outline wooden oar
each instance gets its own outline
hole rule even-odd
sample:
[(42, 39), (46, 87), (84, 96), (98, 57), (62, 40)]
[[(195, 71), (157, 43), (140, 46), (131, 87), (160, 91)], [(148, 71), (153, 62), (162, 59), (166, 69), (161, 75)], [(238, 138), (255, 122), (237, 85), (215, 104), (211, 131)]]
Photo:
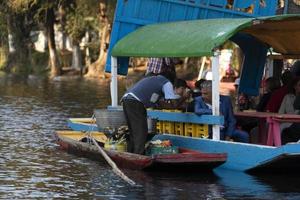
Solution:
[[(115, 163), (106, 153), (100, 145), (99, 147), (99, 145), (95, 139), (92, 135), (90, 131), (89, 133), (91, 134), (88, 134), (92, 140), (94, 145), (96, 146), (101, 154), (107, 162), (112, 168), (114, 173), (116, 174), (124, 180), (131, 185), (136, 185), (136, 183), (128, 177), (119, 169)], [(96, 119), (94, 115), (94, 113), (91, 119), (95, 121), (96, 123)]]
[(121, 177), (124, 180), (131, 185), (136, 185), (136, 183), (128, 177), (119, 169), (115, 163), (106, 153), (93, 137), (91, 135), (91, 138), (94, 144), (98, 149), (101, 154), (108, 163), (112, 168), (114, 173)]

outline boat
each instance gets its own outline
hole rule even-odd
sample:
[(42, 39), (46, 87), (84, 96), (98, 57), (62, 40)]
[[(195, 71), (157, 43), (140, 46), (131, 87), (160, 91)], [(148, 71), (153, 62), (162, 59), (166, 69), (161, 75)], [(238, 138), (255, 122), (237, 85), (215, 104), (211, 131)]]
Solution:
[[(129, 57), (183, 57), (212, 56), (212, 65), (213, 81), (212, 92), (213, 100), (212, 104), (213, 115), (206, 115), (198, 116), (192, 113), (183, 113), (148, 110), (148, 117), (164, 121), (173, 122), (204, 124), (212, 125), (213, 135), (212, 139), (201, 138), (172, 134), (160, 134), (155, 136), (154, 139), (165, 139), (169, 140), (178, 147), (211, 153), (227, 153), (228, 157), (227, 161), (218, 167), (226, 169), (249, 172), (249, 173), (264, 172), (272, 173), (275, 172), (293, 172), (299, 173), (300, 153), (300, 143), (296, 142), (283, 145), (270, 146), (257, 144), (233, 142), (227, 141), (221, 141), (219, 131), (224, 119), (220, 114), (218, 109), (219, 99), (219, 72), (218, 68), (219, 54), (219, 47), (226, 43), (227, 41), (231, 41), (240, 46), (245, 55), (243, 69), (240, 79), (239, 91), (251, 95), (257, 95), (259, 92), (259, 87), (263, 72), (266, 62), (271, 62), (270, 60), (277, 57), (284, 58), (300, 58), (300, 15), (281, 15), (267, 17), (220, 19), (196, 20), (152, 24), (144, 26), (122, 38), (112, 48), (112, 64), (111, 68), (112, 78), (112, 86), (111, 90), (112, 98), (112, 106), (117, 106), (117, 74), (118, 58)], [(270, 50), (273, 54), (268, 57)], [(178, 47), (174, 49), (174, 43)]]
[[(110, 43), (108, 60), (105, 71), (111, 73), (111, 108), (118, 108), (118, 74), (126, 75), (128, 71), (128, 61), (130, 57), (193, 57), (212, 56), (213, 89), (213, 100), (212, 104), (213, 115), (206, 115), (198, 116), (192, 113), (182, 113), (148, 110), (148, 117), (169, 122), (204, 124), (211, 125), (213, 130), (213, 139), (208, 139), (172, 134), (158, 134), (153, 139), (169, 140), (178, 147), (208, 153), (227, 153), (227, 161), (216, 168), (250, 172), (294, 172), (299, 173), (300, 153), (300, 143), (291, 143), (284, 145), (273, 146), (225, 141), (221, 141), (219, 137), (220, 126), (225, 121), (218, 111), (219, 97), (219, 71), (218, 66), (220, 53), (218, 48), (230, 41), (241, 47), (244, 54), (243, 68), (240, 80), (239, 91), (247, 94), (256, 96), (259, 92), (259, 88), (265, 65), (271, 65), (273, 58), (300, 59), (300, 15), (259, 16), (257, 10), (251, 15), (238, 13), (225, 11), (214, 8), (210, 11), (205, 4), (204, 10), (198, 5), (199, 1), (144, 1), (118, 1)], [(141, 15), (132, 16), (132, 12), (124, 12), (131, 6), (144, 8), (155, 12), (149, 14), (149, 19), (144, 18), (146, 10), (141, 10)], [(268, 1), (264, 10), (269, 12), (260, 12), (268, 15), (274, 15), (276, 7), (273, 1)], [(150, 2), (158, 3), (150, 7), (158, 9), (149, 9)], [(206, 19), (198, 20), (202, 15)], [(142, 2), (148, 6), (140, 6)], [(166, 6), (165, 2), (172, 4)], [(262, 7), (256, 5), (256, 9)], [(189, 8), (194, 11), (188, 12)], [(175, 7), (178, 11), (174, 12)], [(240, 3), (245, 1), (236, 1)]]
[(67, 122), (67, 126), (71, 129), (75, 131), (97, 131), (99, 130), (97, 125), (96, 124), (95, 119), (91, 118), (69, 118)]
[[(119, 151), (104, 149), (107, 155), (116, 163), (118, 167), (137, 170), (157, 170), (180, 171), (187, 172), (191, 171), (204, 172), (210, 171), (215, 168), (226, 162), (227, 155), (223, 153), (207, 153), (191, 150), (187, 148), (180, 148), (179, 153), (175, 154), (159, 154), (150, 156), (142, 155)], [(97, 147), (91, 143), (83, 142), (83, 138), (86, 138), (89, 134), (99, 142), (104, 143), (107, 139), (104, 133), (100, 132), (66, 131), (56, 131), (56, 141), (62, 149), (75, 154), (88, 157), (99, 160), (103, 158), (99, 151)]]

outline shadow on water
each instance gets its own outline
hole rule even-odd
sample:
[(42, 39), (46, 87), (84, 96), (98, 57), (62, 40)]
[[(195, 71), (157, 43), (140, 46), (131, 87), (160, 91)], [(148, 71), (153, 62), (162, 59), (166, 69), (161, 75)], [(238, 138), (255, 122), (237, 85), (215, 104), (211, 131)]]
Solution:
[(219, 178), (219, 184), (224, 186), (224, 198), (237, 199), (300, 199), (299, 176), (294, 176), (290, 174), (284, 175), (268, 174), (250, 175), (246, 173), (228, 170), (216, 169), (215, 173)]
[[(106, 164), (69, 154), (58, 149), (53, 140), (53, 134), (55, 130), (67, 129), (66, 122), (69, 117), (91, 117), (94, 108), (102, 108), (109, 104), (110, 100), (109, 89), (109, 81), (86, 80), (74, 78), (65, 80), (53, 81), (32, 77), (26, 79), (3, 76), (0, 81), (0, 199), (50, 199), (54, 198), (89, 199), (225, 199), (300, 199), (299, 177), (291, 176), (252, 176), (247, 174), (222, 170), (217, 170), (212, 174), (200, 173), (196, 174), (190, 173), (183, 174), (155, 172), (146, 172), (125, 170), (126, 174), (140, 185), (139, 187), (131, 187), (115, 175)], [(124, 83), (120, 82), (120, 87), (125, 87)]]

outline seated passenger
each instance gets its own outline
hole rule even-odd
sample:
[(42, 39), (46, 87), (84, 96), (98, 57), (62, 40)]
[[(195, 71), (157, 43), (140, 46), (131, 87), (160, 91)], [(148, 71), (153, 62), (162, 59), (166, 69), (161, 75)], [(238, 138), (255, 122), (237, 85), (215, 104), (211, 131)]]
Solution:
[(284, 97), (288, 92), (288, 84), (292, 79), (293, 81), (293, 76), (291, 72), (290, 71), (286, 71), (282, 74), (281, 79), (283, 85), (278, 89), (273, 92), (271, 96), (269, 101), (268, 102), (266, 107), (266, 111), (273, 112), (277, 113), (279, 109), (281, 104)]
[(192, 93), (192, 101), (189, 102), (187, 106), (187, 112), (194, 112), (195, 102), (195, 98), (202, 95), (201, 91), (202, 89), (202, 88), (201, 84), (206, 81), (205, 79), (201, 79), (197, 81), (194, 84), (194, 89)]
[(202, 88), (201, 84), (207, 80), (204, 79), (199, 79), (201, 80), (197, 80), (194, 84), (194, 89), (192, 95), (193, 99), (194, 98), (198, 96), (201, 96), (201, 92)]
[(288, 94), (285, 95), (282, 102), (278, 113), (281, 114), (295, 114), (295, 110), (293, 105), (296, 97), (298, 95), (300, 95), (300, 79), (298, 78), (293, 79), (288, 86)]
[[(300, 95), (300, 79), (298, 78), (296, 78), (292, 81), (291, 81), (288, 87), (289, 93), (285, 95), (282, 102), (278, 113), (281, 114), (295, 114), (296, 112), (296, 111), (293, 105), (294, 105), (294, 103), (296, 96)], [(288, 127), (291, 126), (292, 123), (288, 123), (281, 123), (280, 125), (280, 129), (283, 130), (283, 129)]]
[(256, 105), (256, 110), (260, 112), (264, 112), (267, 111), (267, 105), (269, 101), (274, 101), (271, 99), (271, 95), (272, 97), (274, 91), (278, 89), (280, 87), (280, 83), (279, 80), (273, 77), (268, 77), (265, 82), (264, 89), (265, 93), (262, 95), (257, 106)]
[[(282, 131), (281, 137), (282, 143), (283, 145), (290, 142), (296, 142), (300, 140), (300, 123), (293, 123), (290, 127), (286, 128)], [(300, 114), (299, 112), (300, 108), (300, 96), (298, 95), (295, 99), (294, 104), (293, 104), (295, 111), (296, 109), (297, 114)]]
[[(226, 96), (220, 95), (220, 115), (224, 115), (224, 124), (221, 128), (220, 132), (220, 136), (221, 140), (232, 140), (240, 142), (245, 142), (245, 143), (249, 142), (249, 137), (247, 133), (243, 131), (236, 129), (236, 120), (234, 116), (231, 101), (229, 96)], [(200, 96), (195, 98), (195, 113), (199, 115), (206, 114), (212, 114), (212, 82), (210, 81), (205, 81), (202, 85), (202, 97)]]

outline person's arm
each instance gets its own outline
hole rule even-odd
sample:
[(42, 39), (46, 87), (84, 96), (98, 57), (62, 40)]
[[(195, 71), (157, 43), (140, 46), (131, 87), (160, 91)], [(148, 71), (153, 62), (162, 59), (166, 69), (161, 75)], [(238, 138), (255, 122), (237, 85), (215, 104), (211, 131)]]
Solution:
[(206, 114), (211, 115), (212, 115), (212, 109), (208, 108), (208, 107), (203, 100), (202, 97), (196, 97), (195, 100), (195, 105), (194, 105), (195, 107), (194, 108), (195, 114), (200, 115)]
[(286, 111), (287, 109), (285, 108), (289, 105), (287, 105), (288, 101), (288, 96), (286, 95), (283, 99), (282, 103), (281, 104), (278, 112), (279, 114), (283, 114), (288, 113)]
[(162, 89), (164, 94), (164, 100), (159, 101), (159, 107), (169, 109), (182, 109), (182, 107), (181, 107), (189, 97), (188, 95), (181, 97), (175, 94), (174, 91), (173, 86), (171, 82), (166, 82), (168, 83), (164, 84)]
[(229, 97), (224, 97), (222, 104), (225, 104), (222, 106), (225, 106), (228, 110), (226, 117), (225, 115), (224, 117), (227, 124), (225, 136), (225, 140), (230, 140), (234, 131), (235, 131), (236, 127), (236, 120), (234, 116), (232, 105)]

